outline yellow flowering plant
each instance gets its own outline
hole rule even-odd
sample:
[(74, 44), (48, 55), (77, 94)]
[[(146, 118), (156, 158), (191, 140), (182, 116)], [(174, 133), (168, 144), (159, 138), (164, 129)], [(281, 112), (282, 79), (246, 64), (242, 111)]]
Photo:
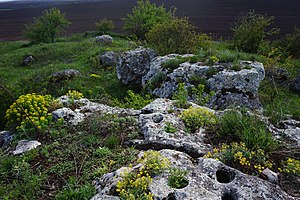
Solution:
[(46, 128), (52, 119), (52, 115), (48, 111), (50, 105), (53, 100), (50, 95), (38, 95), (34, 93), (31, 94), (21, 95), (10, 107), (6, 112), (6, 116), (5, 117), (8, 122), (7, 123), (8, 126), (16, 128), (18, 130), (26, 130), (34, 128), (42, 129)]
[(234, 142), (229, 145), (225, 144), (224, 144), (219, 148), (214, 148), (213, 152), (209, 152), (203, 157), (208, 158), (213, 158), (221, 161), (226, 164), (239, 170), (245, 173), (254, 175), (258, 175), (266, 168), (272, 168), (273, 165), (269, 159), (268, 155), (261, 149), (257, 149), (252, 151), (247, 148), (245, 144), (245, 143), (242, 142), (238, 143)]
[(287, 160), (282, 162), (282, 166), (283, 166), (282, 168), (278, 168), (279, 171), (285, 174), (290, 175), (300, 176), (300, 161), (292, 158), (288, 158)]
[(67, 94), (66, 94), (69, 98), (73, 100), (77, 100), (81, 98), (83, 98), (83, 94), (75, 90), (69, 90)]
[(101, 77), (101, 76), (97, 74), (91, 74), (90, 77), (96, 79), (102, 78)]
[(214, 113), (208, 109), (204, 107), (190, 107), (190, 108), (184, 111), (183, 112), (180, 116), (180, 117), (183, 121), (186, 127), (193, 133), (201, 127), (207, 126), (211, 126), (216, 124), (217, 122), (217, 120)]
[(129, 172), (131, 170), (125, 171), (122, 175), (122, 179), (118, 181), (116, 187), (116, 191), (119, 195), (121, 199), (132, 200), (153, 200), (153, 194), (149, 191), (148, 187), (152, 181), (152, 176), (156, 175), (164, 171), (169, 168), (170, 163), (168, 159), (163, 156), (158, 152), (154, 151), (147, 151), (138, 161), (142, 166), (137, 170)]

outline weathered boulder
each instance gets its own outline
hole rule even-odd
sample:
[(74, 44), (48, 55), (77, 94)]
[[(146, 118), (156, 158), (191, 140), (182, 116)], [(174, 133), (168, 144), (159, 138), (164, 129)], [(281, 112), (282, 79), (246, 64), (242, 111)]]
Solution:
[(12, 141), (14, 137), (13, 133), (12, 135), (9, 131), (0, 131), (0, 148), (8, 147), (9, 146), (11, 141)]
[[(211, 145), (204, 143), (205, 130), (201, 129), (194, 133), (188, 133), (185, 131), (185, 127), (182, 121), (177, 114), (181, 111), (173, 105), (175, 102), (168, 99), (156, 99), (141, 110), (141, 114), (139, 116), (139, 126), (144, 139), (140, 140), (133, 140), (129, 142), (129, 143), (137, 148), (142, 149), (146, 149), (153, 148), (157, 150), (166, 149), (174, 149), (182, 151), (187, 153), (192, 156), (197, 157), (206, 153), (211, 149)], [(166, 130), (166, 126), (171, 126), (175, 128), (175, 131), (171, 133)], [(199, 107), (198, 105), (192, 104), (194, 106)], [(212, 112), (215, 111), (208, 109)]]
[(290, 85), (290, 89), (296, 93), (300, 95), (300, 76), (298, 76), (295, 80), (294, 79)]
[(63, 108), (58, 109), (52, 112), (52, 116), (54, 120), (62, 119), (70, 125), (76, 125), (84, 120), (84, 114), (80, 113), (81, 112), (76, 112), (68, 108), (63, 107)]
[[(217, 109), (224, 109), (232, 105), (241, 106), (245, 106), (252, 109), (262, 108), (258, 98), (258, 88), (260, 83), (264, 78), (265, 74), (263, 65), (257, 62), (241, 61), (239, 65), (240, 70), (236, 70), (232, 69), (232, 65), (229, 63), (219, 64), (212, 66), (208, 66), (201, 62), (194, 63), (186, 62), (181, 63), (176, 69), (170, 69), (163, 67), (163, 63), (180, 56), (176, 54), (173, 54), (161, 57), (157, 57), (151, 61), (149, 72), (142, 78), (142, 85), (148, 89), (151, 94), (163, 98), (170, 98), (177, 92), (178, 84), (183, 83), (185, 84), (185, 88), (196, 87), (201, 81), (205, 80), (207, 88), (216, 92), (208, 106)], [(193, 56), (188, 54), (186, 55), (181, 55), (181, 58)], [(193, 100), (192, 95), (188, 99)]]
[(16, 155), (24, 153), (36, 148), (41, 145), (41, 143), (35, 140), (31, 141), (25, 140), (21, 140), (20, 142), (19, 140), (17, 147), (16, 145), (16, 150), (12, 152), (14, 156), (15, 155)]
[[(208, 199), (212, 200), (229, 199), (233, 199), (246, 200), (250, 199), (281, 200), (292, 200), (296, 199), (285, 192), (277, 185), (271, 183), (254, 176), (247, 175), (237, 170), (227, 166), (217, 160), (205, 158), (199, 158), (196, 163), (193, 162), (191, 157), (184, 153), (172, 150), (168, 150), (164, 149), (159, 152), (171, 161), (171, 166), (189, 171), (186, 177), (188, 180), (188, 185), (181, 189), (171, 188), (168, 184), (168, 178), (170, 175), (168, 172), (155, 176), (149, 187), (149, 191), (154, 195), (154, 199), (158, 200), (169, 199), (187, 200), (192, 199)], [(119, 173), (113, 172), (103, 176), (95, 182), (98, 193), (98, 196), (115, 194), (116, 184), (123, 177), (120, 177)]]
[(117, 64), (118, 60), (118, 54), (112, 51), (107, 51), (109, 52), (106, 52), (99, 56), (100, 64), (101, 64), (106, 67), (115, 66)]
[(121, 56), (116, 68), (118, 79), (119, 79), (125, 84), (132, 84), (141, 85), (142, 77), (147, 74), (150, 68), (150, 63), (152, 59), (156, 56), (155, 52), (151, 49), (141, 48), (125, 52), (123, 56)]
[(34, 57), (32, 55), (28, 55), (30, 56), (25, 57), (22, 62), (22, 65), (25, 66), (26, 66), (35, 61)]
[(52, 82), (58, 82), (71, 79), (75, 77), (83, 75), (78, 70), (72, 69), (66, 69), (66, 70), (58, 72), (52, 74), (49, 81)]
[(104, 44), (111, 44), (113, 42), (113, 38), (111, 36), (107, 35), (103, 35), (99, 36), (96, 36), (95, 38), (97, 43)]

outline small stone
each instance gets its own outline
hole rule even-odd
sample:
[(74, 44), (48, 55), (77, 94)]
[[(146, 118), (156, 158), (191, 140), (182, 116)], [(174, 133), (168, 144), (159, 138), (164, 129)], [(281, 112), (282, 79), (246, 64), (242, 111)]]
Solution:
[(14, 136), (13, 134), (9, 134), (11, 133), (7, 131), (1, 131), (0, 134), (0, 148), (1, 148), (9, 146), (11, 141), (13, 140)]
[(278, 183), (278, 177), (277, 173), (274, 172), (267, 168), (263, 170), (262, 173), (263, 178), (264, 178), (268, 181), (275, 184)]
[(97, 42), (103, 44), (111, 44), (113, 42), (113, 38), (111, 36), (107, 35), (103, 35), (95, 37), (96, 41)]
[(16, 155), (24, 153), (36, 148), (41, 145), (41, 143), (35, 140), (31, 141), (25, 140), (20, 140), (18, 144), (15, 151), (11, 152), (14, 154), (12, 155)]
[(60, 82), (64, 80), (68, 80), (78, 76), (83, 75), (78, 70), (74, 69), (66, 69), (66, 70), (58, 72), (52, 74), (49, 81), (52, 82)]
[(22, 65), (25, 66), (29, 65), (30, 63), (34, 62), (35, 58), (34, 60), (33, 56), (29, 55), (31, 56), (28, 56), (23, 60)]

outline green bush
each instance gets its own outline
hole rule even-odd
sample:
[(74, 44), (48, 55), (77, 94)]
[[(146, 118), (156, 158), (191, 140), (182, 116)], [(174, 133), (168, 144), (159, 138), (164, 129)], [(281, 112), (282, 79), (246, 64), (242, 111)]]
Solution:
[(161, 54), (163, 55), (173, 53), (183, 54), (190, 53), (194, 53), (197, 51), (200, 44), (200, 36), (196, 32), (196, 28), (192, 25), (190, 23), (187, 18), (176, 18), (169, 21), (164, 22), (155, 26), (146, 34), (146, 38), (149, 44)]
[(178, 90), (176, 94), (174, 94), (173, 99), (176, 100), (175, 105), (180, 108), (187, 108), (191, 105), (187, 102), (188, 95), (188, 91), (185, 89), (184, 84), (185, 83), (179, 83), (178, 85), (178, 89), (176, 90)]
[(298, 58), (300, 57), (300, 28), (296, 28), (295, 26), (295, 30), (294, 33), (290, 33), (286, 35), (284, 39), (279, 43), (280, 45), (288, 54)]
[(174, 125), (173, 126), (172, 122), (166, 122), (166, 124), (164, 128), (164, 130), (168, 133), (175, 133), (177, 130), (176, 126), (175, 128)]
[(99, 33), (104, 34), (108, 32), (109, 31), (113, 30), (115, 27), (112, 20), (109, 20), (105, 18), (103, 18), (103, 19), (95, 23), (96, 29), (96, 31), (101, 32)]
[(187, 61), (189, 61), (189, 58), (187, 57), (179, 57), (177, 58), (171, 59), (166, 61), (162, 63), (162, 68), (167, 69), (171, 71), (172, 71), (178, 68), (180, 65), (181, 64)]
[(171, 12), (167, 12), (165, 8), (162, 6), (157, 7), (156, 4), (152, 3), (148, 0), (138, 0), (137, 2), (137, 6), (133, 8), (132, 13), (127, 15), (126, 19), (125, 17), (125, 22), (124, 29), (129, 31), (134, 34), (140, 39), (145, 39), (146, 34), (154, 25), (168, 21), (170, 21), (172, 17), (172, 13)]
[(170, 176), (168, 178), (168, 185), (173, 188), (179, 189), (183, 188), (187, 186), (189, 182), (187, 178), (186, 177), (189, 171), (176, 168), (171, 168), (170, 171)]
[(247, 13), (239, 18), (235, 24), (232, 30), (233, 32), (234, 43), (235, 47), (242, 51), (249, 53), (257, 53), (260, 45), (263, 40), (265, 39), (266, 35), (275, 34), (279, 30), (275, 28), (269, 31), (266, 30), (268, 26), (272, 24), (274, 17), (269, 17), (265, 15), (259, 14), (252, 10)]
[(37, 43), (45, 42), (46, 43), (54, 42), (55, 38), (64, 31), (64, 29), (71, 23), (65, 18), (65, 14), (60, 11), (60, 10), (56, 8), (52, 8), (49, 10), (45, 10), (39, 18), (34, 18), (34, 22), (32, 24), (26, 25), (25, 24), (25, 28), (23, 32), (26, 38), (30, 39), (32, 42)]
[(193, 133), (201, 127), (207, 126), (211, 126), (216, 124), (216, 118), (214, 113), (208, 109), (204, 107), (190, 107), (190, 108), (184, 111), (183, 112), (180, 116), (184, 123), (187, 128)]
[(229, 141), (234, 141), (239, 142), (241, 141), (245, 143), (247, 147), (251, 149), (260, 148), (266, 151), (274, 150), (277, 145), (273, 138), (271, 133), (267, 131), (266, 124), (260, 120), (256, 116), (252, 116), (245, 114), (240, 113), (237, 111), (232, 110), (230, 111), (226, 111), (222, 116), (219, 121), (219, 128), (217, 131), (217, 138), (221, 138), (225, 139)]
[(125, 102), (120, 102), (117, 100), (115, 100), (116, 107), (117, 106), (126, 108), (141, 109), (148, 104), (153, 101), (153, 100), (150, 95), (147, 94), (143, 96), (139, 94), (134, 93), (132, 90), (128, 90), (127, 92), (127, 96), (125, 98)]

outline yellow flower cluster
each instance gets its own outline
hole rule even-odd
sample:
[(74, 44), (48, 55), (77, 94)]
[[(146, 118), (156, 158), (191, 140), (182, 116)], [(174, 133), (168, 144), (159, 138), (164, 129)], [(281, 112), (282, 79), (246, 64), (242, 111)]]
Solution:
[(168, 159), (163, 156), (158, 152), (154, 151), (148, 151), (144, 153), (142, 158), (138, 159), (138, 162), (143, 165), (136, 171), (130, 171), (132, 172), (125, 171), (122, 176), (122, 179), (117, 182), (116, 188), (116, 192), (118, 192), (121, 199), (138, 200), (142, 199), (143, 200), (153, 200), (153, 194), (148, 191), (148, 188), (152, 180), (151, 176), (156, 174), (161, 173), (169, 167), (170, 163)]
[(160, 173), (169, 168), (170, 162), (169, 160), (156, 151), (150, 151), (152, 150), (145, 152), (142, 158), (138, 159), (138, 162), (142, 164), (143, 165), (142, 169), (145, 168), (145, 170), (151, 174), (151, 175), (155, 175)]
[(208, 158), (214, 158), (219, 160), (246, 173), (251, 174), (259, 174), (266, 168), (270, 168), (272, 167), (272, 163), (268, 160), (268, 157), (262, 149), (258, 149), (254, 151), (249, 150), (243, 142), (239, 143), (234, 142), (229, 145), (225, 144), (222, 144), (221, 148), (214, 148), (213, 152), (209, 152), (203, 157)]
[(52, 98), (49, 94), (44, 96), (33, 93), (31, 94), (23, 95), (18, 98), (10, 107), (6, 112), (6, 116), (5, 117), (8, 121), (8, 125), (16, 127), (16, 130), (33, 128), (33, 123), (37, 128), (41, 129), (47, 127), (49, 123), (52, 119), (52, 117), (51, 113), (48, 113), (48, 109), (50, 104), (51, 104)]
[(191, 129), (192, 132), (194, 132), (201, 127), (215, 125), (217, 121), (215, 116), (213, 112), (208, 109), (204, 107), (190, 107), (190, 108), (185, 110), (180, 116), (187, 128)]
[(101, 78), (101, 76), (97, 74), (91, 74), (90, 77), (93, 78), (97, 79)]
[(69, 98), (73, 100), (83, 98), (83, 94), (75, 90), (69, 90), (67, 94), (66, 94)]
[(292, 158), (288, 158), (288, 160), (284, 162), (283, 163), (283, 169), (279, 168), (277, 169), (281, 172), (286, 173), (284, 174), (289, 174), (293, 175), (300, 176), (300, 161)]

